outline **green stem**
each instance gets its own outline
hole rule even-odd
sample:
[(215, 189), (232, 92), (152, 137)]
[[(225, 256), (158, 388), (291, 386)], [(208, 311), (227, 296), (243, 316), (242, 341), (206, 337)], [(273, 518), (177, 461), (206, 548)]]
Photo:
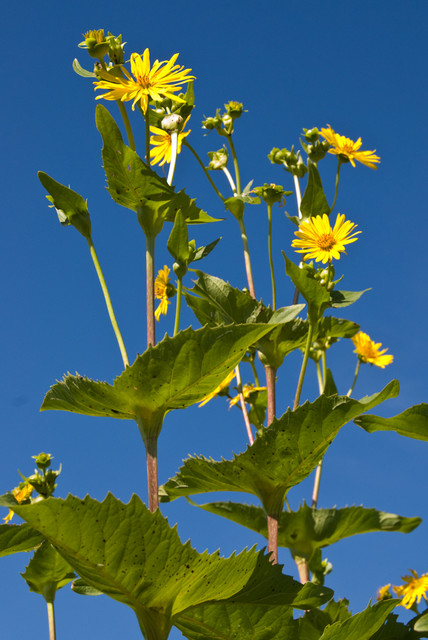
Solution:
[[(313, 490), (312, 497), (312, 508), (316, 509), (318, 501), (319, 492), (321, 476), (322, 468), (323, 461), (321, 459), (317, 466), (315, 474)], [(323, 350), (322, 359), (322, 365), (323, 371), (321, 372), (319, 361), (316, 363), (317, 369), (317, 373), (319, 389), (319, 394), (322, 395), (325, 389), (326, 373), (326, 354)]]
[(227, 139), (229, 144), (233, 160), (235, 173), (235, 179), (237, 191), (237, 195), (241, 195), (241, 182), (240, 175), (239, 166), (237, 158), (236, 153), (231, 135), (227, 135)]
[(299, 219), (302, 219), (302, 214), (300, 209), (301, 205), (301, 193), (299, 179), (296, 175), (293, 175), (295, 189), (297, 205), (298, 215)]
[(55, 640), (56, 638), (55, 617), (54, 606), (54, 602), (49, 602), (48, 600), (47, 605), (48, 622), (49, 630), (49, 640)]
[(237, 189), (232, 177), (227, 167), (223, 167), (222, 169), (228, 181), (232, 191), (234, 195), (237, 195)]
[(253, 445), (254, 439), (248, 414), (242, 387), (242, 382), (240, 372), (239, 365), (235, 367), (235, 376), (236, 376), (238, 392), (240, 400), (240, 405), (243, 413), (244, 421), (250, 445)]
[(147, 109), (144, 119), (145, 119), (145, 130), (146, 138), (145, 142), (146, 146), (146, 163), (150, 168), (150, 122), (149, 124), (150, 116), (150, 110), (148, 106)]
[(275, 312), (276, 308), (276, 291), (274, 269), (272, 251), (272, 204), (267, 204), (268, 214), (268, 249), (270, 269), (272, 286), (272, 308)]
[(276, 377), (276, 370), (272, 367), (268, 365), (265, 365), (266, 382), (267, 394), (267, 427), (271, 424), (276, 414), (276, 389), (275, 385)]
[(309, 353), (312, 341), (313, 331), (313, 327), (311, 322), (309, 320), (309, 326), (307, 340), (302, 364), (295, 396), (293, 410), (296, 410), (299, 405), (302, 388), (309, 356)]
[(240, 229), (243, 246), (244, 253), (244, 257), (247, 279), (249, 291), (251, 296), (256, 299), (254, 284), (252, 273), (251, 263), (247, 235), (243, 219), (241, 216), (238, 220)]
[(351, 386), (347, 394), (347, 397), (350, 397), (352, 393), (356, 383), (359, 374), (360, 364), (361, 366), (361, 361), (358, 359), (355, 372), (353, 381)]
[(332, 212), (336, 203), (338, 193), (340, 169), (342, 165), (342, 161), (338, 156), (338, 163), (336, 175), (335, 189), (335, 193), (333, 202), (330, 208), (330, 213)]
[(116, 100), (124, 124), (128, 140), (129, 146), (132, 150), (136, 151), (135, 143), (131, 126), (125, 105), (121, 100)]
[(128, 357), (120, 330), (114, 313), (112, 304), (108, 290), (102, 270), (91, 238), (87, 239), (90, 252), (97, 274), (103, 293), (108, 312), (109, 318), (117, 340), (121, 354), (125, 369), (129, 364)]
[[(322, 375), (321, 368), (318, 360), (316, 363), (316, 369), (318, 385), (319, 389), (323, 389), (324, 385), (324, 381)], [(320, 396), (322, 392), (323, 391), (320, 391)]]
[(182, 278), (178, 276), (177, 281), (177, 290), (176, 297), (177, 295), (176, 304), (176, 309), (174, 329), (174, 336), (178, 333), (179, 329), (180, 314), (181, 310), (182, 287)]
[(147, 345), (155, 346), (155, 328), (154, 305), (154, 262), (155, 240), (155, 236), (146, 235), (146, 304), (147, 326)]
[(271, 560), (272, 564), (277, 564), (278, 560), (278, 527), (279, 529), (278, 517), (274, 516), (267, 516), (268, 542), (268, 550), (271, 554)]
[(258, 374), (255, 364), (254, 359), (255, 354), (253, 354), (249, 361), (253, 373), (255, 384), (255, 386), (259, 387), (260, 386)]
[(201, 160), (199, 156), (192, 146), (189, 144), (185, 138), (182, 142), (182, 145), (187, 147), (191, 151), (201, 167), (214, 190), (220, 199), (224, 202), (225, 198), (217, 188), (215, 184), (211, 178), (208, 171)]
[(171, 185), (174, 175), (175, 170), (178, 151), (178, 132), (172, 132), (170, 138), (171, 136), (171, 158), (167, 180), (168, 185)]
[(157, 436), (149, 438), (146, 438), (145, 443), (146, 450), (147, 470), (148, 488), (149, 510), (153, 512), (157, 510), (159, 505), (158, 484), (158, 475), (157, 452)]

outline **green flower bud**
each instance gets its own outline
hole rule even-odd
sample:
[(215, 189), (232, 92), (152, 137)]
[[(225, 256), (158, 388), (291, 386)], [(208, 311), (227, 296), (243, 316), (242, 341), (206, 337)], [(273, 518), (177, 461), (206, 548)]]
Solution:
[(252, 191), (257, 195), (263, 199), (268, 205), (273, 205), (276, 201), (281, 205), (285, 204), (285, 195), (289, 195), (293, 192), (285, 191), (281, 185), (269, 184), (265, 183), (264, 185), (259, 187), (255, 187)]
[(175, 133), (179, 133), (183, 127), (183, 118), (178, 114), (169, 114), (162, 119), (161, 124), (162, 129), (170, 134)]
[(319, 138), (319, 130), (315, 127), (311, 129), (303, 129), (304, 135), (306, 141), (312, 143), (317, 142)]
[(227, 113), (222, 116), (222, 121), (226, 132), (230, 135), (233, 133), (233, 124), (234, 120), (231, 115)]
[(105, 38), (109, 45), (109, 49), (108, 54), (111, 61), (113, 65), (119, 65), (123, 64), (124, 60), (124, 52), (123, 50), (126, 43), (122, 43), (122, 36), (120, 35), (116, 37), (109, 32), (109, 35)]
[(283, 164), (288, 153), (289, 152), (285, 149), (280, 150), (279, 148), (273, 148), (269, 154), (268, 153), (268, 158), (271, 162), (273, 164)]
[[(186, 263), (182, 261), (176, 261), (173, 265), (173, 270), (177, 277), (177, 278), (182, 279), (186, 275), (188, 268)], [(176, 290), (171, 283), (168, 283), (166, 291), (168, 298), (175, 296)], [(174, 288), (172, 293), (171, 286)]]
[(230, 102), (224, 105), (227, 113), (234, 120), (238, 118), (242, 115), (243, 111), (243, 104), (239, 102), (235, 101), (230, 101)]
[(216, 151), (208, 152), (208, 155), (210, 159), (210, 162), (207, 168), (211, 170), (220, 170), (226, 167), (228, 162), (228, 153), (226, 147), (224, 147)]
[(216, 113), (216, 116), (212, 117), (209, 117), (202, 121), (202, 126), (204, 129), (211, 130), (215, 129), (217, 130), (221, 129), (222, 125), (222, 119), (220, 115), (220, 110), (218, 109)]
[(99, 60), (102, 61), (104, 57), (109, 51), (109, 43), (105, 38), (103, 28), (98, 30), (90, 30), (83, 34), (85, 39), (85, 40), (77, 45), (81, 48), (86, 48), (90, 56)]
[(43, 470), (47, 469), (50, 465), (53, 458), (54, 457), (50, 454), (44, 453), (43, 452), (35, 456), (31, 457), (35, 460), (36, 464), (39, 469)]

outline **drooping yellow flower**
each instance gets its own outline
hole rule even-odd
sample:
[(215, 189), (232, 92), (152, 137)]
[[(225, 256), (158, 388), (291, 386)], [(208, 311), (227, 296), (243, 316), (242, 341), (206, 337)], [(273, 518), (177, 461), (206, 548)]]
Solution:
[(387, 349), (380, 350), (382, 343), (376, 343), (370, 339), (370, 338), (366, 333), (359, 331), (356, 335), (352, 337), (352, 341), (356, 347), (355, 351), (362, 362), (369, 363), (378, 367), (383, 368), (393, 362), (393, 355), (382, 355), (386, 353)]
[[(151, 164), (160, 164), (162, 167), (167, 161), (168, 165), (171, 161), (172, 144), (171, 141), (171, 134), (164, 130), (154, 126), (150, 126), (150, 132), (156, 135), (150, 136), (150, 144), (154, 146), (151, 155)], [(184, 132), (182, 129), (177, 136), (177, 153), (178, 155), (181, 151), (182, 142), (186, 136), (188, 136), (191, 131)], [(190, 117), (190, 115), (183, 124), (183, 130)]]
[[(19, 504), (23, 502), (30, 497), (33, 491), (33, 486), (27, 482), (22, 488), (17, 487), (12, 490), (12, 494), (16, 500)], [(3, 519), (6, 525), (10, 522), (13, 517), (14, 513), (10, 508), (8, 513)]]
[(381, 158), (374, 154), (376, 150), (370, 151), (358, 151), (363, 143), (360, 137), (356, 142), (344, 136), (338, 134), (332, 129), (330, 125), (327, 125), (328, 128), (322, 128), (319, 133), (333, 146), (327, 151), (338, 156), (345, 162), (349, 161), (355, 168), (355, 160), (373, 169), (378, 169), (374, 163), (379, 163)]
[(228, 386), (235, 376), (235, 370), (232, 370), (216, 388), (210, 393), (205, 396), (200, 403), (199, 406), (200, 408), (206, 404)]
[(160, 101), (167, 97), (178, 102), (186, 102), (174, 94), (182, 89), (182, 84), (193, 80), (194, 76), (188, 75), (191, 69), (186, 69), (182, 66), (174, 64), (179, 54), (174, 54), (170, 60), (161, 62), (155, 60), (151, 69), (149, 49), (147, 47), (142, 57), (136, 53), (132, 53), (130, 61), (133, 78), (125, 68), (121, 66), (124, 78), (112, 76), (102, 69), (98, 72), (103, 79), (95, 82), (95, 90), (101, 89), (109, 92), (98, 96), (97, 99), (102, 98), (109, 100), (133, 101), (132, 107), (134, 111), (135, 105), (139, 101), (143, 114), (147, 112), (149, 100)]
[(426, 595), (428, 588), (428, 572), (419, 577), (416, 571), (410, 570), (412, 574), (411, 576), (403, 576), (402, 579), (407, 584), (400, 586), (392, 586), (397, 596), (402, 597), (401, 605), (408, 609), (410, 609), (415, 602), (419, 603), (422, 597), (428, 602)]
[(390, 590), (391, 583), (389, 583), (380, 588), (379, 589), (376, 595), (376, 600), (380, 601), (393, 598), (391, 593)]
[(299, 229), (295, 233), (298, 239), (293, 240), (291, 247), (295, 247), (297, 252), (305, 254), (303, 259), (314, 259), (318, 262), (321, 261), (324, 263), (331, 262), (333, 258), (340, 259), (340, 252), (345, 252), (345, 245), (356, 241), (358, 232), (350, 233), (355, 229), (356, 224), (345, 220), (345, 214), (338, 214), (333, 228), (331, 227), (328, 216), (325, 213), (323, 216), (319, 215), (305, 220), (299, 225)]
[[(266, 390), (266, 387), (259, 387), (255, 386), (252, 384), (246, 384), (242, 386), (242, 391), (244, 398), (245, 402), (246, 401), (248, 400), (251, 393), (257, 391), (261, 391)], [(238, 393), (238, 395), (231, 399), (229, 403), (229, 408), (236, 405), (240, 400), (240, 396)]]
[(159, 270), (154, 285), (154, 289), (155, 297), (160, 300), (159, 305), (155, 312), (155, 317), (158, 322), (161, 314), (166, 315), (168, 306), (170, 303), (168, 293), (168, 286), (170, 282), (169, 276), (170, 270), (165, 264), (164, 269)]

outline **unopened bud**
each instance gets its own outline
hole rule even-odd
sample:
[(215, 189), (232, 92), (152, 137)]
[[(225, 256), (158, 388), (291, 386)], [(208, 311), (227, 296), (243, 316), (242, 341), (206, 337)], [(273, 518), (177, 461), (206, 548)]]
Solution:
[(177, 133), (181, 131), (183, 122), (183, 118), (178, 114), (169, 114), (163, 118), (161, 122), (161, 126), (163, 130), (170, 134)]
[(210, 162), (207, 168), (211, 170), (221, 170), (227, 166), (228, 160), (228, 154), (226, 148), (223, 147), (217, 151), (207, 152), (210, 159)]

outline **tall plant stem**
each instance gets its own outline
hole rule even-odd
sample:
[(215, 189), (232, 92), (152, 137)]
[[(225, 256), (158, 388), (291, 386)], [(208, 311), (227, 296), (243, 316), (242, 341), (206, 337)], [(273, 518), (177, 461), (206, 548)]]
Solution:
[(182, 141), (182, 145), (187, 147), (192, 153), (196, 159), (200, 166), (204, 172), (209, 182), (220, 199), (224, 202), (225, 200), (224, 196), (220, 192), (211, 178), (208, 171), (201, 160), (199, 156), (192, 146), (185, 139)]
[(147, 326), (147, 346), (151, 345), (155, 346), (155, 329), (154, 306), (154, 262), (155, 240), (155, 236), (153, 236), (146, 234), (146, 304)]
[(236, 377), (241, 409), (243, 414), (244, 421), (250, 445), (252, 445), (254, 441), (253, 435), (246, 405), (242, 387), (242, 382), (240, 372), (239, 365), (235, 367), (235, 375)]
[(148, 490), (149, 506), (150, 511), (156, 511), (159, 505), (158, 488), (158, 475), (157, 452), (157, 436), (149, 437), (145, 439), (147, 467)]
[(237, 194), (240, 195), (241, 193), (241, 182), (240, 175), (239, 166), (236, 153), (234, 146), (232, 136), (227, 134), (227, 138), (231, 152), (233, 160), (235, 173), (235, 178)]
[(309, 571), (307, 562), (303, 559), (298, 559), (300, 560), (295, 559), (299, 575), (300, 583), (304, 584), (309, 581)]
[(302, 364), (298, 382), (295, 396), (293, 410), (296, 410), (299, 405), (301, 393), (307, 365), (309, 354), (310, 349), (312, 341), (313, 331), (313, 325), (309, 320), (309, 326), (307, 340)]
[(271, 275), (272, 289), (272, 308), (275, 312), (276, 308), (276, 291), (274, 269), (272, 251), (272, 204), (267, 203), (268, 217), (268, 250), (270, 270)]
[(237, 190), (236, 185), (232, 177), (232, 176), (227, 168), (228, 167), (223, 167), (223, 169), (222, 170), (226, 177), (228, 181), (232, 191), (234, 195), (237, 195)]
[(182, 278), (178, 276), (177, 281), (177, 291), (176, 308), (174, 328), (174, 336), (178, 333), (179, 329), (180, 315), (181, 309), (182, 287)]
[(277, 516), (267, 516), (268, 542), (268, 550), (271, 554), (271, 560), (272, 564), (277, 564), (278, 560), (278, 531), (279, 525)]
[(251, 296), (256, 300), (255, 290), (252, 272), (248, 241), (247, 235), (244, 222), (242, 216), (238, 218), (241, 235), (243, 245), (245, 266), (249, 291)]
[(87, 240), (90, 252), (104, 296), (107, 309), (111, 324), (116, 337), (122, 358), (124, 367), (129, 365), (128, 357), (120, 330), (114, 313), (112, 304), (108, 290), (102, 270), (91, 238)]
[(296, 195), (297, 207), (298, 215), (299, 219), (302, 219), (301, 206), (301, 193), (299, 179), (296, 175), (293, 175), (295, 190)]
[(342, 162), (338, 156), (338, 163), (336, 175), (335, 189), (335, 193), (333, 202), (331, 206), (330, 207), (330, 213), (332, 212), (336, 203), (338, 193), (340, 169), (342, 165)]
[(356, 383), (359, 374), (360, 364), (361, 366), (361, 361), (358, 359), (355, 372), (353, 381), (351, 386), (347, 394), (347, 397), (350, 397), (352, 393)]
[(176, 164), (178, 149), (178, 132), (171, 132), (171, 159), (169, 167), (168, 175), (167, 180), (168, 185), (171, 185), (174, 175)]
[(148, 106), (147, 109), (146, 113), (144, 117), (145, 121), (145, 132), (146, 138), (145, 142), (146, 148), (146, 163), (149, 168), (150, 166), (150, 122), (149, 124), (150, 116), (150, 110)]
[(131, 126), (126, 108), (124, 104), (121, 100), (116, 100), (124, 124), (128, 140), (129, 146), (132, 150), (136, 151), (135, 143)]
[(254, 357), (252, 355), (249, 362), (253, 373), (255, 384), (255, 386), (259, 387), (260, 386), (258, 374), (254, 361)]
[[(312, 495), (312, 501), (311, 505), (313, 509), (316, 509), (318, 501), (319, 492), (323, 461), (321, 459), (317, 466), (315, 474), (313, 490)], [(322, 357), (323, 369), (321, 373), (321, 368), (319, 362), (316, 363), (318, 384), (320, 396), (324, 391), (325, 387), (326, 373), (326, 355), (324, 350)]]
[(47, 605), (48, 624), (49, 628), (49, 640), (56, 640), (55, 616), (54, 606), (54, 602), (49, 602), (48, 600)]
[(276, 414), (276, 387), (275, 383), (276, 377), (276, 370), (272, 367), (268, 365), (265, 365), (266, 384), (267, 392), (267, 427), (271, 424)]

